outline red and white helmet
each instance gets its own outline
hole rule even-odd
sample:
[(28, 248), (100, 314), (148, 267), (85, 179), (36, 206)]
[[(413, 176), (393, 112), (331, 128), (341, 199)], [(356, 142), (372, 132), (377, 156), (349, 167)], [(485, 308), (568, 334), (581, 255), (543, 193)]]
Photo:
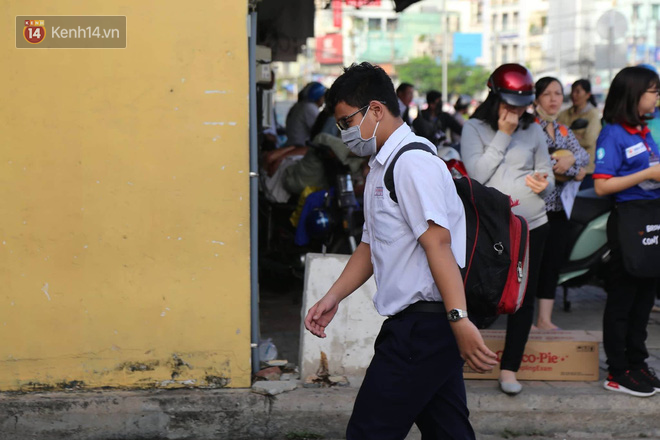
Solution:
[(534, 87), (534, 82), (531, 74), (528, 69), (523, 66), (518, 64), (511, 63), (501, 65), (493, 72), (488, 81), (487, 85), (492, 93), (496, 93), (506, 103), (513, 106), (521, 107), (525, 107), (532, 104), (535, 98)]

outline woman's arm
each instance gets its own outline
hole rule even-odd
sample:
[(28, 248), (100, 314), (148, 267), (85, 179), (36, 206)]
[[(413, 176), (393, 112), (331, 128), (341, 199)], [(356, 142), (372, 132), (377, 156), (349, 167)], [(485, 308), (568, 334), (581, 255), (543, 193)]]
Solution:
[(564, 173), (567, 176), (575, 177), (579, 173), (580, 169), (586, 167), (589, 162), (589, 155), (584, 148), (581, 147), (575, 136), (573, 132), (569, 128), (566, 138), (566, 145), (563, 147), (572, 152), (575, 159), (575, 163)]
[(538, 194), (543, 197), (553, 191), (555, 184), (555, 180), (552, 168), (552, 164), (550, 156), (546, 146), (545, 135), (541, 127), (537, 123), (529, 128), (535, 130), (536, 136), (534, 156), (534, 168), (535, 172), (541, 175), (547, 174), (548, 186)]
[(461, 152), (462, 160), (466, 168), (468, 175), (481, 183), (486, 183), (492, 177), (495, 172), (502, 164), (506, 150), (511, 140), (510, 136), (501, 131), (496, 132), (490, 143), (485, 144), (475, 126), (478, 122), (475, 120), (469, 120), (464, 124), (461, 137)]
[(625, 176), (605, 178), (594, 178), (594, 187), (596, 194), (600, 196), (612, 194), (620, 192), (632, 187), (646, 180), (653, 180), (660, 181), (660, 165), (655, 165), (653, 166), (632, 174)]

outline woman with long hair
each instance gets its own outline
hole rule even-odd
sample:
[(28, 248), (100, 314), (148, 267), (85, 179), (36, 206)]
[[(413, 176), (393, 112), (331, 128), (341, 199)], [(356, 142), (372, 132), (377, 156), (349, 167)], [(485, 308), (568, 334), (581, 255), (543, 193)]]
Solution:
[(596, 141), (601, 129), (600, 113), (598, 109), (596, 100), (592, 93), (591, 82), (587, 79), (579, 79), (572, 84), (570, 97), (573, 105), (560, 113), (557, 119), (558, 122), (572, 128), (575, 136), (582, 147), (586, 150), (590, 157), (590, 161), (586, 168), (586, 175), (583, 183), (582, 188), (588, 188), (593, 186), (592, 175), (594, 168)]
[(656, 282), (658, 271), (657, 251), (654, 259), (647, 253), (658, 249), (657, 235), (646, 237), (644, 233), (655, 230), (660, 222), (660, 153), (645, 120), (645, 115), (653, 112), (658, 99), (660, 79), (656, 73), (643, 67), (627, 67), (620, 71), (613, 80), (606, 100), (603, 117), (607, 124), (601, 132), (597, 142), (594, 187), (598, 195), (614, 195), (616, 205), (608, 220), (607, 233), (611, 252), (605, 287), (607, 294), (603, 323), (603, 340), (609, 373), (604, 385), (605, 389), (642, 397), (652, 396), (660, 387), (660, 381), (646, 362), (648, 352), (645, 344), (649, 317), (654, 303)]
[(529, 269), (527, 291), (521, 308), (514, 314), (508, 316), (504, 351), (501, 360), (499, 381), (501, 390), (508, 394), (518, 394), (523, 388), (516, 378), (532, 323), (539, 270), (549, 226), (543, 197), (552, 192), (554, 187), (554, 178), (546, 141), (541, 127), (534, 123), (534, 116), (525, 110), (534, 102), (534, 84), (531, 74), (525, 67), (518, 64), (506, 64), (497, 68), (488, 79), (489, 95), (464, 125), (461, 141), (461, 153), (469, 176), (483, 184), (496, 188), (519, 202), (513, 209), (515, 214), (523, 216), (527, 220), (530, 232), (529, 249)]
[(536, 121), (544, 131), (546, 144), (551, 157), (556, 182), (554, 190), (544, 197), (550, 230), (548, 240), (553, 246), (546, 246), (542, 261), (537, 292), (538, 304), (537, 328), (543, 330), (555, 330), (559, 328), (551, 320), (560, 268), (568, 257), (568, 244), (569, 223), (563, 204), (561, 194), (570, 180), (581, 181), (586, 173), (585, 168), (589, 162), (589, 155), (580, 145), (572, 131), (556, 121), (563, 101), (563, 89), (559, 80), (552, 77), (545, 77), (538, 80), (535, 87), (536, 97), (535, 103)]

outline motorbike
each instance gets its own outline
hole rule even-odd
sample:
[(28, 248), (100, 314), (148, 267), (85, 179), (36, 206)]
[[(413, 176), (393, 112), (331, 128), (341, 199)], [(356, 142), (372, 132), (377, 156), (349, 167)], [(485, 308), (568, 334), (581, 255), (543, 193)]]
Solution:
[[(274, 203), (261, 194), (259, 200), (259, 279), (261, 284), (279, 289), (300, 281), (304, 278), (305, 257), (308, 252), (352, 254), (361, 238), (363, 218), (362, 208), (355, 194), (350, 169), (336, 157), (328, 145), (309, 143), (309, 154), (315, 154), (323, 165), (323, 171), (327, 185), (321, 190), (308, 195), (301, 206), (298, 195), (294, 196), (286, 203)], [(291, 220), (294, 213), (298, 216), (298, 225), (294, 226)]]
[(578, 191), (570, 218), (569, 243), (572, 243), (568, 259), (560, 270), (558, 284), (563, 290), (563, 309), (567, 312), (571, 310), (571, 303), (568, 299), (569, 288), (590, 284), (602, 285), (602, 281), (607, 269), (610, 252), (607, 240), (607, 222), (610, 214), (614, 207), (614, 198), (597, 196), (593, 188)]

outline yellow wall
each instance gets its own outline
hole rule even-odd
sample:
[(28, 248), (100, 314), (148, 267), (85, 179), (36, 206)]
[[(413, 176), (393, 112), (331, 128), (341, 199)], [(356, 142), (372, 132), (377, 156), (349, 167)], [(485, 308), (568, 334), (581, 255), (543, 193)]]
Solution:
[[(29, 7), (22, 2), (0, 0), (0, 61), (0, 363), (0, 390), (62, 388), (77, 384), (86, 387), (220, 386), (245, 387), (250, 385), (248, 114), (247, 2), (243, 0), (147, 1), (30, 0)], [(28, 13), (47, 15), (127, 15), (128, 49), (15, 49), (14, 16)]]

